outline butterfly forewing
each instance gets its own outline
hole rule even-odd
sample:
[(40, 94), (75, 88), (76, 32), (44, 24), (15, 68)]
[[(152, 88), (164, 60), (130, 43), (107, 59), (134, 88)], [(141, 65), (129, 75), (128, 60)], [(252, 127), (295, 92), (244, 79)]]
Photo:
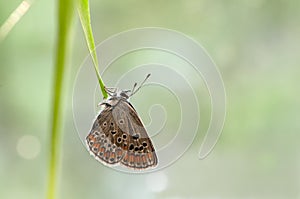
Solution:
[(151, 141), (142, 122), (141, 121), (132, 105), (126, 100), (122, 99), (118, 105), (115, 109), (117, 113), (123, 111), (126, 117), (127, 123), (126, 131), (129, 135), (128, 144), (129, 142), (128, 148), (122, 160), (122, 164), (129, 167), (140, 169), (157, 166), (157, 159), (155, 151)]
[(104, 108), (100, 113), (93, 125), (92, 129), (86, 139), (90, 152), (96, 159), (105, 164), (112, 165), (119, 163), (131, 168), (138, 169), (145, 169), (149, 167), (153, 167), (157, 165), (157, 157), (154, 148), (145, 128), (132, 105), (125, 99), (120, 97), (114, 99), (114, 103), (104, 103)]

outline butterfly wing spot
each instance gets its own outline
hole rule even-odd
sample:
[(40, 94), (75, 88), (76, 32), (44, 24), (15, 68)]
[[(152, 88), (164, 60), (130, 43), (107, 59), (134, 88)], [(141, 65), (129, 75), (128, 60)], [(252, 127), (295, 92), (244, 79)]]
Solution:
[(127, 135), (124, 133), (122, 136), (122, 137), (125, 141), (127, 139)]
[(88, 144), (91, 148), (93, 146), (94, 142), (92, 139), (91, 142), (90, 140)]
[(122, 119), (120, 119), (119, 122), (120, 125), (124, 124), (124, 120)]
[(129, 158), (128, 153), (126, 153), (122, 160), (122, 162), (125, 166), (126, 165), (128, 164), (128, 160)]
[(89, 135), (91, 136), (88, 136), (86, 140), (88, 144), (90, 147), (94, 144), (95, 140), (95, 139), (93, 135)]
[(122, 138), (120, 137), (117, 138), (117, 143), (121, 144), (120, 143), (122, 142)]
[(105, 120), (105, 123), (104, 121), (102, 125), (105, 127), (107, 126), (107, 122)]
[(97, 147), (94, 147), (92, 148), (93, 152), (97, 153), (98, 149)]
[(144, 141), (142, 144), (143, 147), (147, 147), (147, 142)]
[(139, 150), (142, 151), (143, 151), (144, 147), (141, 145), (140, 144)]
[(96, 142), (96, 143), (92, 145), (92, 151), (96, 153), (98, 152), (100, 145), (100, 144)]
[(136, 140), (141, 136), (137, 133), (131, 137), (135, 140)]
[(134, 151), (137, 151), (135, 152), (139, 151), (139, 147), (137, 145), (134, 149)]
[(104, 157), (107, 163), (108, 158), (109, 160), (110, 153), (111, 152), (107, 151), (104, 153)]
[(111, 131), (111, 134), (114, 135), (116, 134), (116, 131)]
[(95, 131), (94, 134), (95, 136), (99, 136), (101, 134), (97, 131)]
[(116, 158), (114, 157), (116, 156), (115, 153), (116, 152), (111, 152), (109, 160), (110, 163), (115, 163)]
[(99, 153), (97, 154), (101, 157), (104, 155), (105, 149), (104, 147), (101, 147)]
[(132, 144), (129, 145), (129, 149), (131, 152), (134, 148), (134, 145)]
[(90, 134), (86, 137), (87, 142), (88, 141), (90, 141), (94, 136)]
[(128, 150), (128, 146), (127, 142), (124, 142), (122, 148), (125, 150), (123, 151), (127, 151)]
[(118, 161), (118, 163), (121, 159), (123, 155), (123, 152), (119, 147), (116, 151), (116, 156), (118, 157), (116, 157)]

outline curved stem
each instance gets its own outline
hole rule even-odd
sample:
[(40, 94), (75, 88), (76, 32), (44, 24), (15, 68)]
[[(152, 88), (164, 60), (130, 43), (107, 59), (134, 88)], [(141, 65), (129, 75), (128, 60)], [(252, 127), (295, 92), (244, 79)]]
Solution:
[(96, 54), (94, 41), (91, 24), (90, 19), (89, 1), (87, 0), (79, 0), (79, 4), (78, 11), (82, 26), (85, 36), (89, 51), (92, 57), (94, 67), (97, 77), (102, 94), (104, 98), (107, 98), (108, 96), (107, 92), (106, 92), (104, 83), (100, 75), (98, 68), (98, 63), (97, 54)]

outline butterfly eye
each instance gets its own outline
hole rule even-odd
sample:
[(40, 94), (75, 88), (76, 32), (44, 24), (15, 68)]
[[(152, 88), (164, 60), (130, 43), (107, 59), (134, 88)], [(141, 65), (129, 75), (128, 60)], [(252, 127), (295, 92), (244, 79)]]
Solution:
[(129, 96), (125, 93), (127, 92), (121, 92), (120, 95), (125, 98), (127, 99), (128, 97)]

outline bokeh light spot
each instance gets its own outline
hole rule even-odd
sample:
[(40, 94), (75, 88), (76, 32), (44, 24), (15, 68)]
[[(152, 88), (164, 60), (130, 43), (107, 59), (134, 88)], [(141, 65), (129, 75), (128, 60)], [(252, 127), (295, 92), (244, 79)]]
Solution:
[(27, 159), (33, 159), (37, 157), (37, 156), (40, 152), (40, 142), (37, 137), (30, 135), (27, 135), (23, 136), (18, 140), (16, 148), (18, 153), (22, 158)]
[(155, 173), (151, 173), (151, 174), (147, 176), (146, 181), (146, 185), (149, 190), (153, 192), (160, 192), (164, 191), (167, 187), (168, 183), (168, 179), (166, 174), (163, 172), (157, 172)]

